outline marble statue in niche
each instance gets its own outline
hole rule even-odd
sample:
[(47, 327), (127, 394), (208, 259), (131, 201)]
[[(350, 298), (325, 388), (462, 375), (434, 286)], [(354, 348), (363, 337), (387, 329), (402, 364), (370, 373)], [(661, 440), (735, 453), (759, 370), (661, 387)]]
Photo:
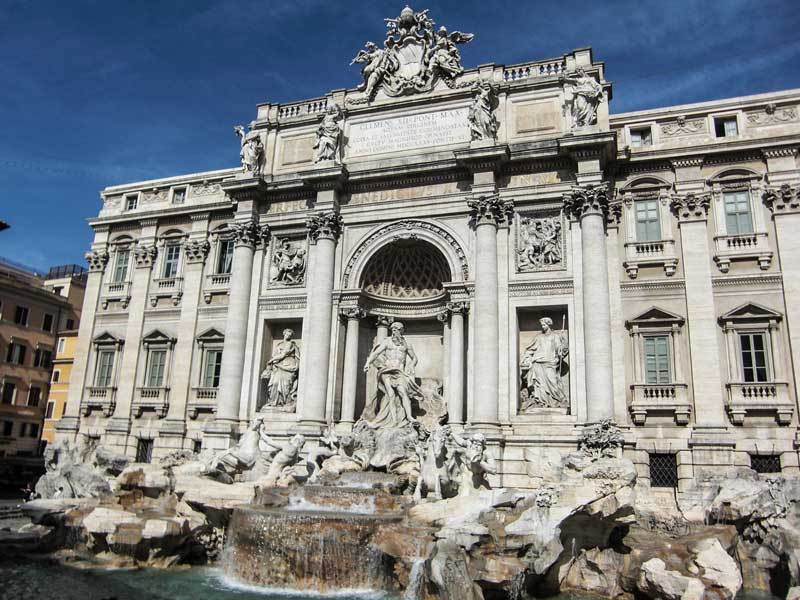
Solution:
[(423, 399), (422, 391), (415, 381), (415, 370), (418, 360), (413, 348), (404, 338), (404, 325), (396, 320), (390, 327), (391, 335), (380, 342), (373, 348), (368, 357), (364, 369), (365, 374), (374, 365), (378, 370), (378, 390), (382, 397), (380, 401), (380, 408), (376, 410), (375, 403), (377, 398), (365, 408), (363, 418), (372, 427), (401, 427), (415, 421), (412, 415), (411, 398), (418, 402)]
[(266, 400), (264, 406), (288, 412), (294, 411), (297, 398), (297, 389), (300, 358), (300, 350), (298, 344), (292, 339), (294, 332), (291, 328), (283, 329), (283, 339), (274, 346), (273, 353), (261, 375), (261, 379), (266, 388)]
[(563, 320), (561, 331), (553, 332), (553, 320), (547, 316), (539, 320), (541, 331), (526, 348), (520, 361), (523, 384), (520, 412), (525, 413), (540, 408), (569, 408), (568, 394), (565, 389), (563, 377), (567, 367), (565, 359), (568, 353), (568, 345)]
[(498, 121), (495, 115), (495, 110), (498, 104), (497, 96), (495, 87), (488, 81), (482, 81), (477, 85), (475, 95), (469, 110), (468, 117), (471, 135), (472, 140), (496, 139), (498, 128)]
[(324, 161), (339, 161), (339, 148), (341, 139), (343, 114), (341, 108), (336, 104), (331, 104), (327, 109), (317, 129), (315, 143), (313, 147), (315, 149), (314, 162), (317, 163)]
[(559, 266), (563, 264), (562, 221), (559, 215), (538, 218), (530, 217), (522, 217), (519, 227), (518, 258), (518, 271), (523, 272), (537, 271)]
[(593, 77), (586, 74), (582, 67), (578, 67), (574, 76), (563, 77), (563, 82), (570, 85), (572, 92), (567, 94), (568, 102), (571, 94), (571, 112), (573, 120), (573, 127), (583, 127), (597, 124), (597, 109), (604, 93), (602, 87)]
[(240, 158), (244, 172), (250, 174), (254, 177), (258, 177), (262, 174), (262, 170), (264, 157), (264, 147), (260, 135), (255, 132), (247, 133), (243, 126), (237, 126), (233, 129), (241, 141)]
[(306, 250), (302, 247), (300, 243), (293, 243), (287, 238), (277, 240), (276, 247), (272, 257), (273, 266), (272, 271), (271, 282), (276, 284), (289, 285), (298, 285), (304, 282), (306, 267)]

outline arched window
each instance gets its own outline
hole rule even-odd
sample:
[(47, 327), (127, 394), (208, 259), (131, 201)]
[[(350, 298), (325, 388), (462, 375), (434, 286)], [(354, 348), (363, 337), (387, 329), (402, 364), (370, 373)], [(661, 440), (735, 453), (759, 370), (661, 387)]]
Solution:
[(443, 282), (451, 281), (451, 274), (445, 258), (432, 244), (418, 240), (399, 240), (384, 246), (370, 259), (362, 277), (362, 288), (365, 293), (375, 296), (397, 299), (419, 299), (436, 297), (444, 293)]

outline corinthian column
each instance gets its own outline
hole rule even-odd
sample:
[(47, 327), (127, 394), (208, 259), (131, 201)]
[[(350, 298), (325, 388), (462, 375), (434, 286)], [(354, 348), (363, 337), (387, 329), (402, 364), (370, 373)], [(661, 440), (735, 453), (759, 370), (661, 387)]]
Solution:
[(329, 211), (312, 216), (306, 223), (313, 256), (310, 261), (312, 271), (308, 277), (308, 301), (306, 322), (304, 322), (306, 357), (307, 372), (305, 376), (304, 395), (302, 399), (301, 420), (304, 424), (316, 427), (325, 423), (325, 410), (328, 386), (332, 317), (332, 295), (334, 280), (335, 252), (337, 240), (341, 232), (342, 222), (341, 216), (336, 211)]
[(609, 215), (609, 204), (606, 186), (588, 184), (575, 187), (563, 197), (566, 211), (579, 220), (581, 232), (582, 267), (582, 293), (585, 355), (587, 418), (590, 423), (614, 416), (612, 354), (610, 304), (605, 226)]
[(459, 424), (464, 422), (464, 413), (463, 409), (464, 401), (464, 316), (468, 308), (467, 302), (450, 302), (447, 306), (450, 317), (449, 372), (449, 390), (447, 390), (448, 408), (448, 419), (450, 423)]
[(341, 310), (341, 315), (346, 321), (346, 332), (345, 349), (343, 369), (341, 422), (351, 424), (355, 421), (355, 407), (358, 370), (358, 360), (359, 322), (366, 314), (364, 310), (358, 307)]
[(497, 226), (509, 219), (514, 207), (510, 201), (503, 201), (497, 195), (481, 196), (468, 202), (470, 209), (470, 224), (474, 228), (476, 237), (476, 257), (474, 302), (476, 315), (474, 327), (475, 345), (473, 368), (473, 383), (472, 424), (490, 428), (498, 426), (499, 384), (499, 318), (497, 256)]

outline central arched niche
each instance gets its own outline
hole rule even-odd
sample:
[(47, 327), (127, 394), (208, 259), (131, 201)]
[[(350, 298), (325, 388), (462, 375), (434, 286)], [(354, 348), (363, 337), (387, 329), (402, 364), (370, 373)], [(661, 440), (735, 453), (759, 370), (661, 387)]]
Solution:
[(362, 275), (361, 288), (364, 293), (375, 297), (396, 300), (412, 300), (433, 299), (445, 295), (443, 283), (451, 281), (451, 273), (446, 259), (436, 247), (429, 243), (421, 240), (397, 240), (382, 247), (371, 257)]

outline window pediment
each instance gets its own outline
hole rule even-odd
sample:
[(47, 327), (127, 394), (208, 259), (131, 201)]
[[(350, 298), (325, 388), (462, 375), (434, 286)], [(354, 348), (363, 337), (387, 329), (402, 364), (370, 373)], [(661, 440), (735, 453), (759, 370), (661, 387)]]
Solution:
[(216, 344), (220, 345), (224, 343), (224, 335), (215, 328), (210, 328), (205, 331), (196, 337), (198, 343), (207, 345)]
[(747, 303), (736, 308), (722, 315), (719, 319), (720, 323), (732, 325), (738, 324), (761, 323), (772, 321), (779, 321), (783, 318), (782, 314), (768, 308), (755, 303)]
[(740, 183), (751, 181), (757, 181), (762, 179), (763, 175), (749, 169), (743, 168), (737, 168), (735, 169), (726, 169), (717, 173), (707, 180), (708, 184), (713, 186), (714, 184), (721, 185), (735, 183), (739, 182)]
[(103, 332), (94, 338), (93, 343), (97, 346), (119, 346), (124, 344), (124, 340), (115, 336), (109, 332)]
[(654, 306), (645, 311), (645, 312), (634, 318), (626, 321), (626, 327), (630, 329), (634, 327), (643, 328), (670, 328), (673, 326), (681, 327), (685, 322), (685, 318), (669, 311)]
[(659, 177), (650, 176), (636, 178), (624, 185), (620, 190), (623, 194), (628, 193), (636, 195), (651, 194), (657, 196), (661, 190), (668, 190), (672, 188), (671, 183)]
[(156, 329), (152, 331), (142, 338), (143, 345), (172, 345), (176, 342), (175, 338), (171, 337)]

